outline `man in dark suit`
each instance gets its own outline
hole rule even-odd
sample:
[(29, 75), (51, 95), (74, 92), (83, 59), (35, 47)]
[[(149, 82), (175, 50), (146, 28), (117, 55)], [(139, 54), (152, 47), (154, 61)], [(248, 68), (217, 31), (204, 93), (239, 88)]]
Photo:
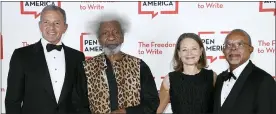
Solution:
[[(25, 47), (19, 48), (14, 51), (10, 61), (10, 67), (7, 82), (7, 90), (5, 102), (6, 110), (6, 114), (64, 114), (81, 113), (80, 108), (77, 107), (80, 99), (74, 91), (77, 85), (77, 77), (79, 73), (77, 65), (84, 61), (84, 54), (81, 52), (66, 46), (61, 41), (61, 36), (67, 31), (66, 16), (65, 11), (59, 7), (53, 5), (47, 6), (42, 10), (39, 26), (43, 38), (36, 43)], [(88, 106), (87, 107), (87, 111), (89, 111)]]
[(225, 40), (223, 52), (229, 65), (229, 69), (221, 73), (218, 77), (216, 83), (216, 87), (214, 107), (214, 114), (276, 114), (275, 109), (276, 111), (276, 84), (271, 75), (266, 72), (260, 68), (254, 65), (250, 59), (249, 61), (250, 55), (254, 49), (251, 43), (251, 39), (247, 32), (243, 30), (239, 29), (235, 29), (228, 34)]

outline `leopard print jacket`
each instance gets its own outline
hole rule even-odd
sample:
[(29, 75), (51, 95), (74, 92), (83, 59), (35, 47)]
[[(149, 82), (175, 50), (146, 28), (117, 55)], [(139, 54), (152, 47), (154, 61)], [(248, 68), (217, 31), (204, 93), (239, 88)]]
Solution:
[[(118, 109), (124, 109), (124, 108), (136, 106), (140, 104), (140, 93), (141, 89), (140, 84), (140, 59), (127, 54), (123, 53), (123, 57), (122, 60), (113, 62), (112, 65), (116, 80), (118, 88), (118, 105), (119, 103)], [(88, 95), (89, 103), (89, 107), (92, 113), (110, 113), (111, 111), (110, 107), (109, 92), (109, 88), (107, 78), (105, 71), (107, 69), (106, 64), (106, 59), (104, 54), (103, 53), (101, 54), (96, 56), (85, 61), (83, 62), (84, 66), (85, 72), (87, 79)]]

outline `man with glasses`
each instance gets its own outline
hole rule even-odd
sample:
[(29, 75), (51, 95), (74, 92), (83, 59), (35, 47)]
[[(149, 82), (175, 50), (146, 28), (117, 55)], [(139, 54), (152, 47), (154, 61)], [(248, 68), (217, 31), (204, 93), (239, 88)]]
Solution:
[(250, 55), (254, 49), (251, 42), (251, 39), (248, 33), (243, 30), (239, 29), (235, 29), (228, 34), (225, 39), (223, 52), (229, 65), (229, 69), (221, 73), (218, 77), (216, 83), (215, 95), (214, 108), (214, 114), (276, 114), (276, 84), (271, 75), (266, 72), (260, 68), (254, 65), (250, 59), (249, 61)]

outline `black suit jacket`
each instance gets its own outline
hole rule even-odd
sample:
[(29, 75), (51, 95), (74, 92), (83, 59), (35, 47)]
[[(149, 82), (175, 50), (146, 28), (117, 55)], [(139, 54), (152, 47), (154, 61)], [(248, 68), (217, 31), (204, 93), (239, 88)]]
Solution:
[(215, 95), (214, 110), (214, 114), (276, 114), (276, 84), (271, 75), (256, 66), (250, 61), (249, 63), (242, 72), (233, 87), (227, 98), (222, 106), (221, 105), (221, 92), (224, 80), (223, 79), (224, 76), (227, 75), (227, 70), (221, 73), (218, 77), (216, 83)]
[(56, 102), (53, 89), (51, 82), (50, 75), (48, 70), (47, 63), (45, 58), (41, 41), (37, 42), (37, 43), (24, 47), (17, 49), (14, 51), (10, 61), (10, 67), (8, 75), (6, 97), (5, 101), (6, 111), (7, 114), (63, 114), (80, 113), (78, 106), (79, 97), (75, 92), (77, 77), (79, 73), (77, 66), (84, 60), (84, 54), (81, 52), (66, 46), (63, 43), (63, 47), (65, 55), (66, 70), (65, 77), (60, 97), (58, 102)]

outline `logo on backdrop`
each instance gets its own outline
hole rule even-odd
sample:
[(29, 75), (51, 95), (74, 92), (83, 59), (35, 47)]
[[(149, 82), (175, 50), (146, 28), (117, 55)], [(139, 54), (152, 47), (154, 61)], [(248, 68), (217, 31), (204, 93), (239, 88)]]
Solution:
[(275, 4), (276, 6), (276, 1), (260, 1), (259, 4), (259, 12), (269, 12), (274, 13), (274, 16), (276, 16), (276, 11)]
[(98, 41), (95, 35), (88, 33), (81, 33), (80, 38), (80, 51), (82, 51), (85, 55), (86, 58), (90, 58), (99, 54), (103, 52), (103, 50)]
[(35, 19), (40, 16), (40, 13), (42, 9), (46, 6), (51, 5), (55, 5), (61, 7), (61, 2), (47, 1), (28, 1), (24, 2), (22, 1), (20, 2), (20, 6), (21, 14), (24, 15), (34, 15), (34, 17)]
[[(209, 61), (210, 59), (210, 63), (212, 63), (217, 60), (224, 59), (225, 59), (225, 57), (222, 52), (223, 48), (223, 44), (225, 37), (230, 31), (221, 31), (217, 32), (213, 31), (201, 31), (199, 32), (198, 33), (198, 34), (201, 38), (204, 45), (205, 45), (205, 49), (207, 54), (206, 56)], [(221, 55), (211, 55), (207, 53), (209, 53), (213, 54), (212, 53), (215, 52), (219, 52), (223, 54)]]
[(258, 43), (257, 53), (260, 54), (271, 54), (275, 55), (275, 50), (276, 52), (275, 46), (276, 48), (276, 40), (269, 40), (261, 39), (257, 41)]
[(159, 14), (178, 14), (179, 8), (179, 2), (177, 1), (139, 1), (138, 4), (138, 14), (147, 14), (152, 16), (152, 18), (156, 17)]
[(106, 5), (110, 3), (114, 3), (114, 1), (81, 1), (79, 6), (80, 6), (80, 10), (83, 11), (99, 10), (104, 10), (107, 6)]
[(219, 9), (224, 8), (224, 3), (222, 2), (199, 2), (197, 5), (199, 9)]
[(162, 42), (158, 41), (149, 41), (151, 42), (143, 41), (139, 41), (138, 44), (139, 49), (138, 50), (138, 54), (143, 55), (161, 55), (166, 53), (166, 48), (174, 48), (176, 44), (173, 41), (173, 43), (166, 41)]

